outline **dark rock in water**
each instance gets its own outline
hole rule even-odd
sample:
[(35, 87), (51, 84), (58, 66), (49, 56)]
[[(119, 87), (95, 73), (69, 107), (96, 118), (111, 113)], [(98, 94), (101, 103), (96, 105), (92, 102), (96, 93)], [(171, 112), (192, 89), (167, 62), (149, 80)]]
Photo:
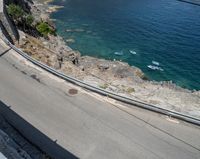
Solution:
[(144, 75), (142, 78), (143, 80), (148, 81), (150, 79), (148, 77)]

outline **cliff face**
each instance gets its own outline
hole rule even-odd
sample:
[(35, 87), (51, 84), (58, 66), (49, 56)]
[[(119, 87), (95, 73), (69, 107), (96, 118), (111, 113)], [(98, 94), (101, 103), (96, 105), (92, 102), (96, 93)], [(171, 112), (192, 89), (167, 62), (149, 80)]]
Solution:
[(30, 4), (34, 3), (31, 1), (33, 0), (4, 0), (4, 1), (6, 5), (14, 3), (15, 4), (20, 5), (23, 9), (24, 10), (27, 12), (30, 12), (31, 6), (30, 8)]
[(1, 5), (0, 14), (0, 27), (2, 31), (2, 32), (11, 43), (14, 43), (14, 41), (19, 40), (19, 34), (16, 26), (13, 21), (8, 14), (6, 10), (6, 5), (4, 1), (5, 0), (0, 0), (0, 7)]
[(7, 39), (12, 43), (14, 43), (14, 41), (18, 41), (20, 37), (16, 26), (14, 22), (10, 16), (8, 14), (6, 9), (6, 5), (12, 4), (20, 5), (25, 12), (30, 13), (31, 11), (31, 4), (33, 4), (32, 0), (0, 0), (0, 27), (2, 32)]

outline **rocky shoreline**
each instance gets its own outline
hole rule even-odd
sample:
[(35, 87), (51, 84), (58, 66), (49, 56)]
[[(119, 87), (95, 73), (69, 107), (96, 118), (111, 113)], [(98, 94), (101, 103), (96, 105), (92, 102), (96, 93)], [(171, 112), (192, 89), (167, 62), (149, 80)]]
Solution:
[[(77, 51), (72, 50), (71, 48), (67, 46), (64, 40), (59, 36), (49, 35), (47, 39), (41, 37), (37, 38), (33, 37), (22, 32), (19, 33), (21, 37), (18, 46), (28, 54), (40, 61), (68, 75), (72, 76), (97, 87), (107, 90), (112, 91), (121, 95), (127, 96), (144, 102), (152, 104), (165, 108), (192, 115), (200, 118), (200, 91), (193, 91), (182, 88), (176, 85), (171, 82), (166, 81), (160, 82), (150, 81), (146, 78), (144, 74), (139, 68), (133, 67), (124, 62), (116, 61), (111, 61), (87, 56), (83, 56)], [(31, 11), (36, 20), (40, 20), (41, 19), (55, 27), (49, 15), (53, 12), (60, 8), (60, 6), (53, 6), (48, 4), (49, 1), (41, 0), (34, 0), (31, 6)]]

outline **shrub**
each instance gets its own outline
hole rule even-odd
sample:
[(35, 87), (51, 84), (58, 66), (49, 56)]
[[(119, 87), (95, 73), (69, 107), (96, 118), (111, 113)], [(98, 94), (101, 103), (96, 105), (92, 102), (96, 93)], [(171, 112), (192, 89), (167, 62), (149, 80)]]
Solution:
[(28, 13), (25, 11), (23, 9), (20, 5), (13, 4), (9, 4), (7, 7), (7, 11), (9, 15), (13, 18), (19, 29), (23, 29), (22, 30), (29, 33), (30, 34), (37, 35), (38, 37), (38, 34), (43, 35), (41, 36), (47, 37), (48, 34), (54, 34), (55, 36), (55, 29), (52, 27), (47, 23), (42, 21), (37, 24), (34, 23), (34, 16), (33, 18), (32, 14)]
[(34, 17), (30, 14), (27, 14), (25, 18), (25, 21), (27, 25), (31, 26), (32, 25), (34, 21)]
[(135, 89), (133, 88), (128, 88), (127, 91), (127, 93), (131, 94), (131, 93), (135, 92)]
[(27, 26), (28, 27), (32, 26), (33, 21), (34, 23), (34, 18), (31, 14), (27, 14), (22, 8), (21, 6), (13, 4), (9, 4), (11, 5), (8, 5), (7, 10), (9, 15), (16, 21), (18, 25), (22, 25), (23, 27)]
[(107, 89), (108, 88), (108, 84), (106, 83), (102, 85), (99, 85), (99, 87), (103, 89)]
[(24, 10), (19, 6), (14, 4), (9, 4), (11, 5), (8, 5), (7, 9), (8, 13), (12, 18), (13, 16), (13, 19), (18, 20), (22, 18), (25, 14)]
[(48, 23), (44, 22), (39, 22), (41, 23), (37, 24), (36, 28), (38, 32), (42, 35), (46, 37), (48, 34), (55, 34), (55, 31)]

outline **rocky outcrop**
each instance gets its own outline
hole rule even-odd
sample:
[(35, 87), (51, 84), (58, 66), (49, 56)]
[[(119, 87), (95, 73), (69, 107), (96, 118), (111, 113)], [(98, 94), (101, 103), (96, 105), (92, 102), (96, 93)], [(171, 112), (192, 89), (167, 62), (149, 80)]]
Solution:
[(144, 75), (142, 71), (138, 68), (134, 67), (131, 67), (126, 63), (118, 61), (112, 61), (101, 59), (96, 58), (87, 56), (82, 56), (79, 61), (79, 67), (83, 69), (88, 72), (93, 73), (100, 76), (98, 77), (101, 77), (101, 74), (104, 74), (104, 79), (107, 80), (117, 78), (129, 78), (141, 80), (141, 79)]

